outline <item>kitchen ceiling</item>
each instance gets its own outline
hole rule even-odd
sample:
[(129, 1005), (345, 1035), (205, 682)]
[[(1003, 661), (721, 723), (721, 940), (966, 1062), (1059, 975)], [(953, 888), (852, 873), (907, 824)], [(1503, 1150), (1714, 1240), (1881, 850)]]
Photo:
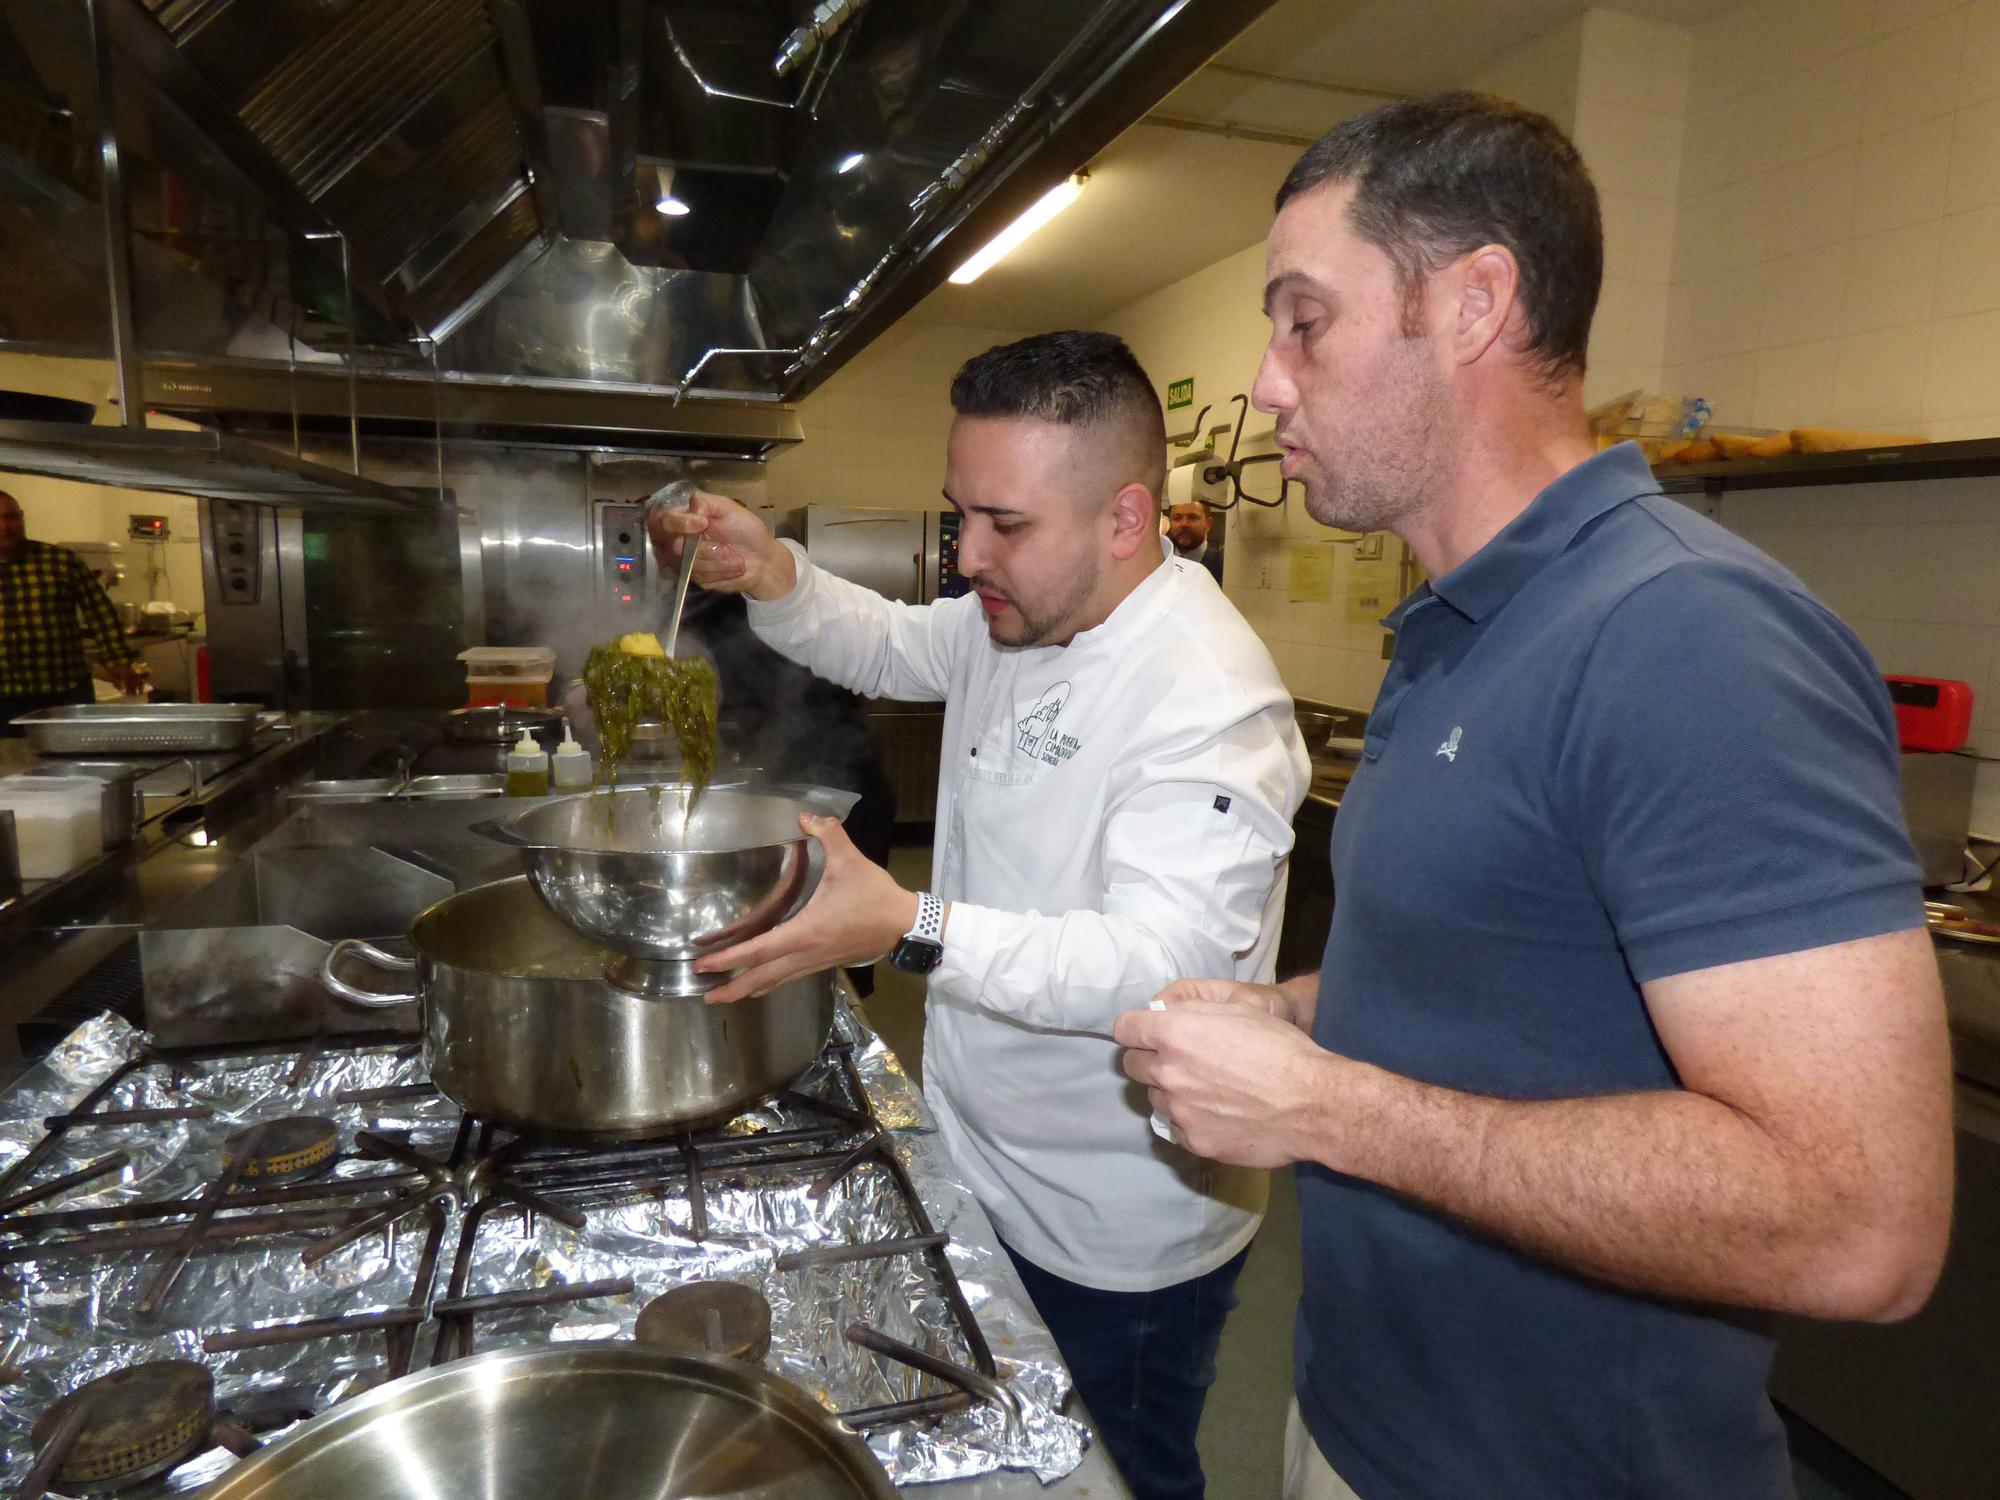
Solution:
[[(1217, 260), (1262, 241), (1276, 190), (1305, 144), (1338, 122), (1395, 96), (1461, 85), (1492, 60), (1592, 8), (1588, 0), (1280, 0), (1091, 163), (1091, 185), (1078, 203), (971, 287), (944, 285), (915, 314), (921, 321), (1001, 327), (1049, 327), (1088, 324)], [(1619, 0), (1610, 10), (1696, 25), (1741, 0)]]

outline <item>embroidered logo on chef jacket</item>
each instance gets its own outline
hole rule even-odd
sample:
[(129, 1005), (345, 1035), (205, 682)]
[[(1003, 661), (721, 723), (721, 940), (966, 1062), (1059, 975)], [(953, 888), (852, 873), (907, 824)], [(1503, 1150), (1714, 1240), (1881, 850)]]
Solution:
[(1068, 700), (1071, 689), (1070, 681), (1062, 681), (1045, 690), (1031, 712), (1017, 722), (1017, 748), (1024, 754), (1054, 767), (1072, 757), (1081, 746), (1077, 739), (1067, 734), (1056, 732), (1054, 726)]
[(1454, 726), (1449, 737), (1438, 749), (1436, 755), (1446, 758), (1449, 762), (1454, 763), (1460, 746), (1462, 727)]

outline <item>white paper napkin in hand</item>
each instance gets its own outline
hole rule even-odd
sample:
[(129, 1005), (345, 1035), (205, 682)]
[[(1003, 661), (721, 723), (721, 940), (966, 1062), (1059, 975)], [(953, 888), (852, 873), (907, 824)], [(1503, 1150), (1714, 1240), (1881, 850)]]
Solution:
[[(1155, 1110), (1150, 1117), (1151, 1128), (1157, 1137), (1171, 1144), (1177, 1144), (1171, 1123)], [(1167, 1007), (1162, 1000), (1155, 998), (1149, 1002), (1149, 1009), (1156, 1011), (1165, 1011)]]

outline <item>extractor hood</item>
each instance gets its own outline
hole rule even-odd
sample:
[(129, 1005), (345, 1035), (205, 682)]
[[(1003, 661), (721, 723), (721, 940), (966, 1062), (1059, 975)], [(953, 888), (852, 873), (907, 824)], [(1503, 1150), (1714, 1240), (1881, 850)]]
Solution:
[(70, 423), (0, 421), (0, 471), (231, 501), (402, 514), (435, 509), (436, 495), (407, 491), (288, 456), (272, 447), (214, 431), (141, 430)]
[[(272, 416), (308, 422), (340, 392), (365, 428), (401, 422), (756, 457), (800, 435), (789, 409), (1051, 185), (1078, 168), (1266, 8), (1266, 0), (348, 0), (12, 0), (0, 13), (0, 211), (19, 232), (0, 235), (0, 346), (71, 351), (91, 322), (75, 294), (78, 267), (126, 265), (124, 324), (101, 332), (137, 401), (244, 434)], [(129, 190), (99, 170), (98, 127), (107, 124), (105, 163), (122, 156)], [(100, 73), (116, 106), (99, 119), (89, 95)], [(130, 231), (98, 223), (128, 195)]]

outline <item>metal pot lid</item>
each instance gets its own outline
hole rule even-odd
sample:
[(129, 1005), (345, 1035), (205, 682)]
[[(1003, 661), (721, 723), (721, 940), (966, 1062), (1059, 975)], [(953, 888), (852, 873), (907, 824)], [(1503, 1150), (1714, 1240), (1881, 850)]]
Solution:
[(632, 1335), (641, 1344), (722, 1356), (759, 1364), (770, 1350), (772, 1314), (769, 1302), (757, 1288), (740, 1281), (713, 1279), (687, 1282), (655, 1297), (640, 1309)]
[(462, 743), (491, 744), (511, 744), (518, 741), (524, 728), (533, 732), (552, 731), (560, 727), (562, 716), (558, 711), (510, 705), (483, 705), (456, 709), (444, 720), (444, 733), (447, 739)]
[(315, 1500), (334, 1493), (346, 1500), (402, 1500), (414, 1493), (451, 1493), (477, 1474), (486, 1500), (542, 1500), (550, 1494), (586, 1494), (600, 1500), (739, 1494), (784, 1495), (789, 1500), (895, 1500), (897, 1491), (864, 1443), (795, 1386), (743, 1362), (642, 1346), (618, 1339), (494, 1351), (408, 1375), (334, 1407), (230, 1470), (205, 1495), (207, 1500)]

